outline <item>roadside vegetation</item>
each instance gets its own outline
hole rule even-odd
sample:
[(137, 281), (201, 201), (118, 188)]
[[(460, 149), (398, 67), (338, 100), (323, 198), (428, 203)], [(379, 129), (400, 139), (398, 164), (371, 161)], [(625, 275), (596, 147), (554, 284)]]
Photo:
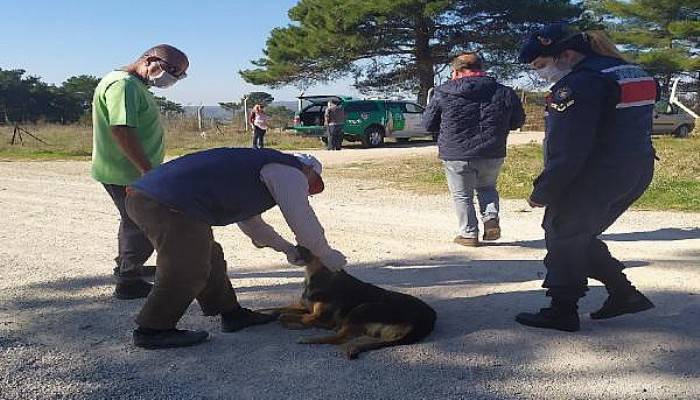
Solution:
[[(660, 160), (656, 165), (654, 181), (645, 194), (635, 205), (635, 209), (654, 210), (670, 210), (700, 212), (700, 135), (684, 139), (663, 136), (653, 138)], [(389, 186), (405, 190), (428, 194), (447, 194), (448, 190), (441, 164), (434, 156), (419, 156), (397, 160), (361, 162), (328, 169), (327, 175), (384, 182)], [(499, 179), (498, 188), (502, 198), (519, 199), (526, 199), (531, 192), (533, 179), (539, 174), (542, 166), (542, 150), (540, 145), (529, 144), (509, 148), (505, 165)]]
[[(0, 126), (0, 160), (56, 160), (60, 159), (81, 160), (89, 160), (92, 149), (92, 127), (82, 124), (61, 125), (57, 124), (38, 124), (36, 125), (22, 125), (23, 129), (45, 142), (45, 144), (33, 138), (26, 133), (22, 133), (22, 143), (15, 135), (15, 144), (10, 144), (13, 134), (14, 126)], [(234, 147), (250, 147), (252, 134), (238, 128), (221, 125), (207, 130), (204, 136), (191, 126), (192, 122), (188, 120), (176, 121), (166, 122), (166, 155), (175, 156), (209, 148), (229, 146)], [(270, 129), (265, 137), (266, 146), (282, 150), (310, 149), (324, 147), (319, 139), (289, 134), (277, 129)]]

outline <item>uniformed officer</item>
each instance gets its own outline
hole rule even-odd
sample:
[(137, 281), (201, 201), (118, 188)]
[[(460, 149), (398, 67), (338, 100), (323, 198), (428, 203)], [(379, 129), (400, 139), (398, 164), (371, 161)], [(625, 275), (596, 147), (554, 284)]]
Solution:
[(522, 47), (519, 58), (520, 62), (530, 64), (541, 77), (553, 83), (546, 107), (545, 168), (534, 182), (534, 189), (528, 201), (532, 207), (546, 207), (543, 222), (547, 252), (544, 262), (548, 272), (543, 284), (552, 300), (551, 306), (536, 313), (520, 313), (515, 320), (523, 325), (576, 332), (580, 327), (577, 303), (587, 290), (587, 277), (604, 282), (609, 295), (602, 308), (590, 314), (592, 319), (603, 319), (650, 309), (655, 306), (629, 282), (622, 270), (625, 266), (610, 254), (606, 245), (598, 236), (642, 195), (652, 180), (655, 155), (651, 140), (652, 114), (657, 91), (656, 82), (637, 65), (629, 64), (602, 32), (580, 32), (564, 23), (550, 25), (529, 35)]

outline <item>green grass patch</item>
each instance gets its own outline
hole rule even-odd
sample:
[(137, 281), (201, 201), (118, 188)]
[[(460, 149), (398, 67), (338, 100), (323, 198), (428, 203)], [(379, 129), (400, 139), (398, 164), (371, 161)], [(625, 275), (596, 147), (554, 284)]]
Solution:
[[(70, 125), (39, 124), (22, 126), (28, 131), (47, 143), (42, 143), (26, 134), (22, 134), (22, 142), (16, 136), (14, 144), (10, 144), (13, 132), (13, 126), (0, 126), (0, 160), (82, 160), (90, 158), (92, 150), (92, 127), (78, 124)], [(252, 134), (236, 129), (223, 126), (219, 129), (210, 129), (204, 137), (185, 124), (177, 123), (166, 124), (166, 130), (165, 139), (167, 156), (176, 156), (210, 148), (221, 147), (250, 147), (252, 142)], [(323, 147), (323, 143), (317, 138), (301, 136), (276, 130), (270, 130), (265, 137), (265, 143), (267, 147), (284, 150), (314, 149)]]
[[(661, 160), (656, 164), (655, 177), (650, 187), (645, 194), (634, 206), (638, 209), (661, 210), (672, 210), (700, 212), (700, 137), (696, 136), (686, 139), (679, 139), (671, 137), (654, 137), (654, 143)], [(350, 164), (340, 167), (329, 168), (327, 174), (331, 175), (384, 182), (391, 187), (423, 193), (434, 194), (447, 193), (447, 186), (441, 162), (432, 156), (416, 156), (408, 158), (394, 159), (389, 161), (367, 162)], [(540, 145), (529, 144), (509, 148), (505, 164), (498, 183), (498, 188), (502, 197), (513, 199), (525, 199), (530, 195), (533, 181), (542, 169), (542, 151)]]

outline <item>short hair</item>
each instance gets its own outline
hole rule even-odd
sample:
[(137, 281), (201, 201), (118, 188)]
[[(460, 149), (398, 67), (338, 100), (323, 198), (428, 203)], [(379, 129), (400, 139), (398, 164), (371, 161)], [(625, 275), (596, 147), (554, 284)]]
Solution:
[(451, 64), (452, 68), (457, 71), (464, 70), (483, 70), (483, 61), (477, 52), (466, 52), (454, 58)]
[(142, 58), (152, 57), (156, 57), (165, 61), (169, 63), (174, 64), (185, 67), (185, 68), (189, 66), (189, 62), (188, 58), (185, 53), (178, 49), (173, 46), (166, 44), (160, 44), (145, 51), (141, 57)]

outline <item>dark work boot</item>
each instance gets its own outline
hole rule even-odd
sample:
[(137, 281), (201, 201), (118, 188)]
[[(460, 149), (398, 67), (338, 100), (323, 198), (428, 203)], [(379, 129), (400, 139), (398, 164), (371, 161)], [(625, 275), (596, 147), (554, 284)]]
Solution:
[(521, 313), (516, 316), (515, 320), (519, 323), (528, 326), (572, 332), (580, 330), (580, 323), (576, 303), (566, 302), (568, 303), (560, 303), (553, 299), (551, 307), (543, 308), (537, 313)]
[(608, 297), (600, 309), (590, 314), (591, 319), (607, 319), (626, 314), (641, 312), (653, 308), (654, 304), (645, 296), (637, 290), (626, 293), (618, 293), (612, 292)]
[[(134, 271), (137, 276), (147, 278), (153, 278), (155, 275), (156, 270), (156, 266), (152, 266), (142, 265), (138, 267), (134, 270)], [(115, 276), (119, 276), (119, 267), (114, 267), (113, 271), (113, 275)]]
[(484, 228), (483, 241), (489, 241), (498, 240), (501, 236), (501, 229), (499, 224), (499, 220), (494, 218), (486, 221), (484, 221)]
[(147, 349), (157, 349), (183, 347), (195, 345), (205, 341), (210, 337), (207, 331), (196, 331), (172, 329), (166, 330), (157, 330), (142, 328), (140, 327), (133, 331), (133, 342), (135, 346)]
[(221, 314), (221, 326), (222, 332), (235, 332), (250, 326), (266, 324), (277, 320), (277, 315), (273, 315), (256, 312), (246, 308), (240, 308), (233, 311), (226, 312)]
[(153, 284), (140, 279), (119, 279), (116, 285), (114, 293), (114, 297), (120, 300), (128, 300), (148, 297)]

